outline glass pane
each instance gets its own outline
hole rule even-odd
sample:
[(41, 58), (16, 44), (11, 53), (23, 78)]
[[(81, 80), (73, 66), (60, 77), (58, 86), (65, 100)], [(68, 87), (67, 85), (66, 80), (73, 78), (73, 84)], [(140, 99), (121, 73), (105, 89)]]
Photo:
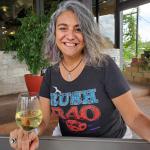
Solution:
[(136, 25), (137, 21), (136, 23), (137, 15), (137, 9), (135, 8), (131, 8), (133, 9), (130, 9), (123, 11), (123, 53), (124, 59), (127, 64), (130, 64), (132, 58), (136, 56)]
[(104, 37), (106, 37), (111, 44), (114, 44), (115, 29), (115, 25), (114, 14), (116, 7), (115, 2), (116, 4), (116, 0), (113, 0), (109, 1), (102, 1), (100, 4), (100, 8), (98, 9), (100, 9), (99, 13), (100, 13), (99, 19), (100, 27), (101, 32)]
[(126, 62), (130, 63), (132, 60), (132, 58), (137, 57), (139, 58), (144, 57), (140, 55), (144, 55), (144, 51), (150, 51), (150, 30), (149, 26), (150, 22), (150, 13), (149, 11), (150, 3), (148, 4), (142, 5), (137, 8), (134, 8), (123, 11), (123, 46), (124, 58)]
[(114, 26), (115, 28), (114, 21), (114, 15), (113, 14), (109, 14), (109, 15), (100, 16), (99, 19), (100, 25), (100, 29), (103, 36), (107, 38), (110, 43), (111, 41), (111, 44), (114, 44), (115, 40), (114, 42), (115, 30)]

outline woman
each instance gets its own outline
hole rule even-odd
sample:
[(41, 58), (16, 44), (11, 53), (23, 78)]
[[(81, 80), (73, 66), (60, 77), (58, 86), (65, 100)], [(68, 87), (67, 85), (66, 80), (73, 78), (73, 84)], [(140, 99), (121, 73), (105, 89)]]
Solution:
[(99, 32), (99, 28), (93, 20), (94, 18), (87, 8), (78, 2), (68, 1), (64, 3), (61, 3), (58, 9), (52, 16), (48, 32), (48, 39), (46, 48), (47, 48), (54, 65), (47, 69), (40, 92), (40, 100), (43, 113), (43, 121), (37, 130), (29, 135), (20, 129), (16, 129), (10, 133), (10, 138), (16, 141), (11, 143), (11, 147), (14, 148), (22, 149), (23, 147), (31, 150), (37, 148), (39, 144), (39, 140), (37, 134), (41, 135), (50, 125), (49, 123), (50, 113), (59, 117), (59, 123), (62, 135), (63, 136), (101, 137), (116, 138), (131, 138), (131, 133), (127, 125), (132, 129), (140, 136), (150, 142), (150, 118), (143, 114), (134, 101), (129, 87), (117, 66), (109, 56), (103, 54), (102, 52), (104, 46), (102, 37)]

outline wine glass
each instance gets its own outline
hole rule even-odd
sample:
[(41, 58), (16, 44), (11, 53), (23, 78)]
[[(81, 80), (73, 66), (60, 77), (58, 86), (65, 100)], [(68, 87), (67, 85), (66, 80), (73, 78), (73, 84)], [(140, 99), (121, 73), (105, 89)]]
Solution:
[(29, 132), (38, 127), (40, 124), (42, 120), (42, 112), (40, 108), (39, 98), (38, 94), (33, 92), (29, 93), (27, 92), (23, 92), (25, 93), (20, 93), (18, 97), (17, 109), (16, 110), (16, 115), (15, 117), (17, 125), (23, 129), (24, 130)]

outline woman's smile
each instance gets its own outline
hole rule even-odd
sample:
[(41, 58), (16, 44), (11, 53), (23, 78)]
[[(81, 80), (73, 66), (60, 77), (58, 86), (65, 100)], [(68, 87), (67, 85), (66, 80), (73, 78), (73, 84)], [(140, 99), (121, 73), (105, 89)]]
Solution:
[(64, 42), (64, 45), (68, 47), (74, 47), (78, 45), (77, 43)]

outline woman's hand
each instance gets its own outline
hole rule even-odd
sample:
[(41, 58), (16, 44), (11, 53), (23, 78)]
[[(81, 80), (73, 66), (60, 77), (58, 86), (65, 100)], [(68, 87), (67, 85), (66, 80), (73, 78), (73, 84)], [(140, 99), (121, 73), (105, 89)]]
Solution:
[(10, 144), (13, 149), (18, 150), (34, 150), (38, 148), (39, 144), (39, 139), (37, 135), (33, 132), (29, 133), (21, 129), (15, 129), (14, 131), (10, 132)]

